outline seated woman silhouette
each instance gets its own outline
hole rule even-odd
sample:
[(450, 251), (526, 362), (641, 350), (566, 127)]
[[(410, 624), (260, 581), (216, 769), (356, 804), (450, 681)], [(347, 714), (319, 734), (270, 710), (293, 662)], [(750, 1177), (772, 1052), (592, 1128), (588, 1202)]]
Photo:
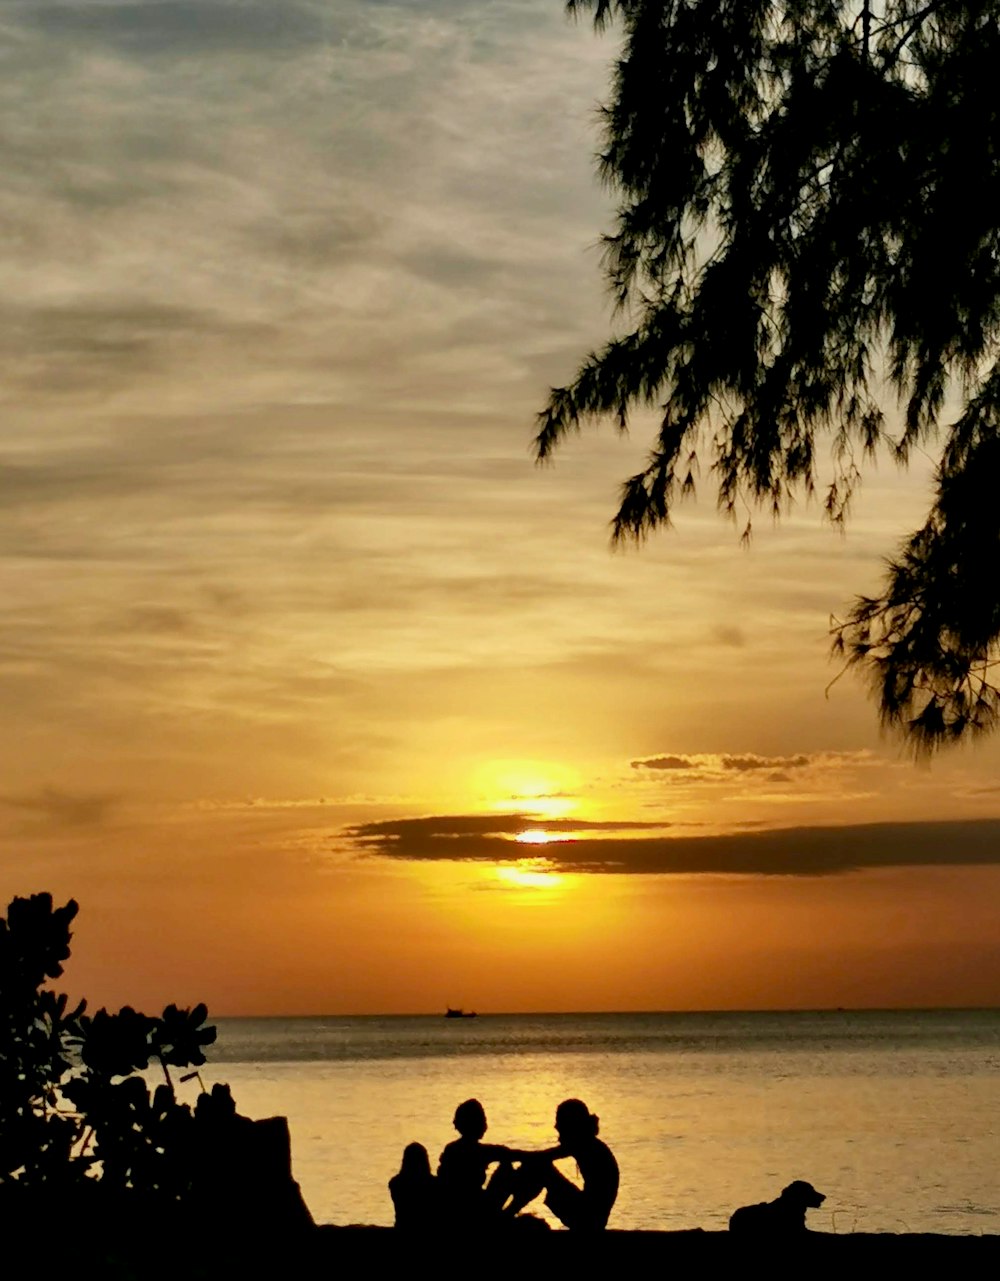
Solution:
[[(544, 1190), (547, 1208), (571, 1231), (586, 1232), (600, 1231), (605, 1228), (619, 1189), (619, 1169), (612, 1151), (598, 1136), (599, 1120), (580, 1099), (567, 1099), (557, 1106), (555, 1128), (559, 1137), (559, 1147), (534, 1154), (526, 1154), (512, 1184), (512, 1200), (505, 1210), (506, 1215), (514, 1215)], [(576, 1159), (583, 1186), (579, 1187), (558, 1170), (553, 1163), (567, 1156)]]
[[(507, 1147), (481, 1142), (488, 1128), (484, 1107), (477, 1099), (469, 1099), (459, 1105), (454, 1116), (454, 1125), (460, 1137), (447, 1145), (441, 1153), (438, 1169), (438, 1180), (442, 1201), (449, 1218), (453, 1217), (456, 1226), (478, 1226), (499, 1219), (501, 1209), (510, 1191), (510, 1183), (513, 1175), (512, 1162), (523, 1154)], [(492, 1164), (499, 1164), (487, 1184), (487, 1171)]]
[(437, 1182), (431, 1172), (429, 1158), (426, 1148), (421, 1143), (411, 1143), (404, 1149), (400, 1171), (390, 1179), (388, 1185), (395, 1212), (395, 1228), (410, 1232), (426, 1232), (439, 1228), (441, 1219), (439, 1192)]

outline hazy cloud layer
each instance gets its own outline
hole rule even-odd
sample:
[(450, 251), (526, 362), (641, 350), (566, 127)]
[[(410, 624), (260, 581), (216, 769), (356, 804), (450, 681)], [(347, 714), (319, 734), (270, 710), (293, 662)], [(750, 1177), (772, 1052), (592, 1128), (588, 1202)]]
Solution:
[[(617, 478), (644, 452), (640, 426), (631, 445), (608, 433), (576, 443), (550, 472), (531, 467), (529, 442), (534, 410), (608, 324), (597, 249), (611, 209), (594, 176), (598, 102), (615, 44), (539, 1), (245, 0), (35, 0), (5, 6), (0, 21), (8, 56), (0, 86), (4, 292), (7, 321), (0, 338), (1, 573), (9, 606), (0, 640), (0, 702), (33, 746), (16, 754), (12, 787), (28, 793), (42, 777), (69, 790), (137, 769), (144, 785), (189, 798), (209, 785), (239, 793), (427, 791), (396, 768), (440, 749), (442, 758), (522, 750), (543, 707), (542, 754), (627, 758), (639, 727), (704, 723), (705, 692), (736, 682), (734, 658), (754, 662), (758, 677), (720, 712), (727, 725), (829, 678), (812, 630), (831, 608), (830, 572), (800, 572), (801, 561), (756, 569), (708, 507), (640, 556), (609, 557), (605, 532)], [(805, 751), (823, 739), (801, 701), (786, 734)], [(256, 731), (260, 754), (230, 750)], [(788, 755), (778, 741), (761, 754)]]
[[(911, 823), (882, 823), (837, 827), (798, 827), (707, 836), (596, 836), (592, 834), (643, 827), (639, 824), (551, 822), (520, 815), (492, 816), (471, 815), (430, 817), (369, 823), (345, 829), (345, 836), (368, 855), (416, 861), (509, 861), (527, 850), (544, 857), (554, 871), (636, 875), (711, 874), (822, 876), (876, 868), (931, 866), (1000, 865), (1000, 820)], [(556, 833), (583, 832), (583, 836), (531, 846), (512, 844), (508, 836), (529, 828)]]
[[(596, 275), (575, 286), (570, 275), (599, 226), (602, 203), (590, 178), (589, 118), (606, 49), (553, 8), (515, 0), (480, 6), (304, 0), (213, 0), (47, 3), (7, 5), (0, 27), (12, 54), (2, 86), (6, 300), (10, 318), (0, 349), (5, 384), (40, 402), (111, 394), (145, 407), (153, 384), (177, 407), (297, 402), (412, 406), (415, 399), (489, 404), (491, 392), (525, 382), (539, 353), (583, 336), (560, 298), (566, 288), (596, 294)], [(575, 230), (567, 237), (566, 165), (575, 169)]]

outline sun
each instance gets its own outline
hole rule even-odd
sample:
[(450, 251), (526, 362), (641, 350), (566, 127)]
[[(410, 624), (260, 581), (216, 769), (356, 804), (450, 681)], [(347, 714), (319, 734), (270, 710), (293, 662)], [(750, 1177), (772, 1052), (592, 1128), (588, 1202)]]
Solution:
[(530, 813), (540, 819), (566, 817), (578, 808), (579, 779), (576, 772), (567, 767), (547, 762), (514, 761), (492, 761), (477, 770), (475, 785), (494, 811)]
[(529, 829), (516, 834), (514, 838), (515, 842), (523, 844), (537, 845), (541, 845), (549, 843), (557, 839), (556, 835), (540, 829)]

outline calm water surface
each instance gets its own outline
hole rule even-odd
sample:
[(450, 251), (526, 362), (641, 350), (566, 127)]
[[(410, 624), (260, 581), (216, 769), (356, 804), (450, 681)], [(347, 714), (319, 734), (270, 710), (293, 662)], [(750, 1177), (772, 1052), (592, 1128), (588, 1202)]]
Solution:
[(825, 1206), (808, 1217), (813, 1228), (829, 1231), (1000, 1232), (1000, 1011), (736, 1014), (518, 1015), (448, 1021), (443, 1016), (218, 1020), (219, 1038), (204, 1078), (229, 1082), (242, 1113), (289, 1116), (295, 1175), (318, 1222), (388, 1224), (393, 1219), (386, 1186), (408, 1141), (424, 1142), (433, 1160), (452, 1137), (451, 1119), (456, 1103), (475, 1095), (487, 1107), (490, 1140), (525, 1148), (551, 1144), (554, 1107), (563, 1097), (580, 1096), (601, 1118), (601, 1133), (617, 1155), (622, 1173), (621, 1193), (609, 1226), (623, 1228), (723, 1228), (734, 1206), (773, 1197), (791, 1179), (806, 1178), (828, 1195)]

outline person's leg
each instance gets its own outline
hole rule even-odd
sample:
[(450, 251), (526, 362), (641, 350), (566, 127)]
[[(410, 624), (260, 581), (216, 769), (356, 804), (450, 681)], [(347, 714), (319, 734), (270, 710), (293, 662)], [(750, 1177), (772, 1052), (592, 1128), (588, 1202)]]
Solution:
[(545, 1199), (545, 1204), (566, 1227), (572, 1230), (583, 1226), (586, 1215), (586, 1209), (583, 1191), (553, 1167), (550, 1175), (546, 1182), (547, 1193)]
[(499, 1165), (492, 1174), (483, 1192), (483, 1199), (489, 1211), (499, 1212), (514, 1192), (518, 1177), (511, 1163), (506, 1162)]
[(507, 1183), (505, 1201), (510, 1197), (510, 1201), (504, 1207), (504, 1213), (512, 1216), (516, 1214), (539, 1195), (546, 1187), (551, 1176), (557, 1173), (550, 1162), (523, 1161), (517, 1170), (511, 1169)]

